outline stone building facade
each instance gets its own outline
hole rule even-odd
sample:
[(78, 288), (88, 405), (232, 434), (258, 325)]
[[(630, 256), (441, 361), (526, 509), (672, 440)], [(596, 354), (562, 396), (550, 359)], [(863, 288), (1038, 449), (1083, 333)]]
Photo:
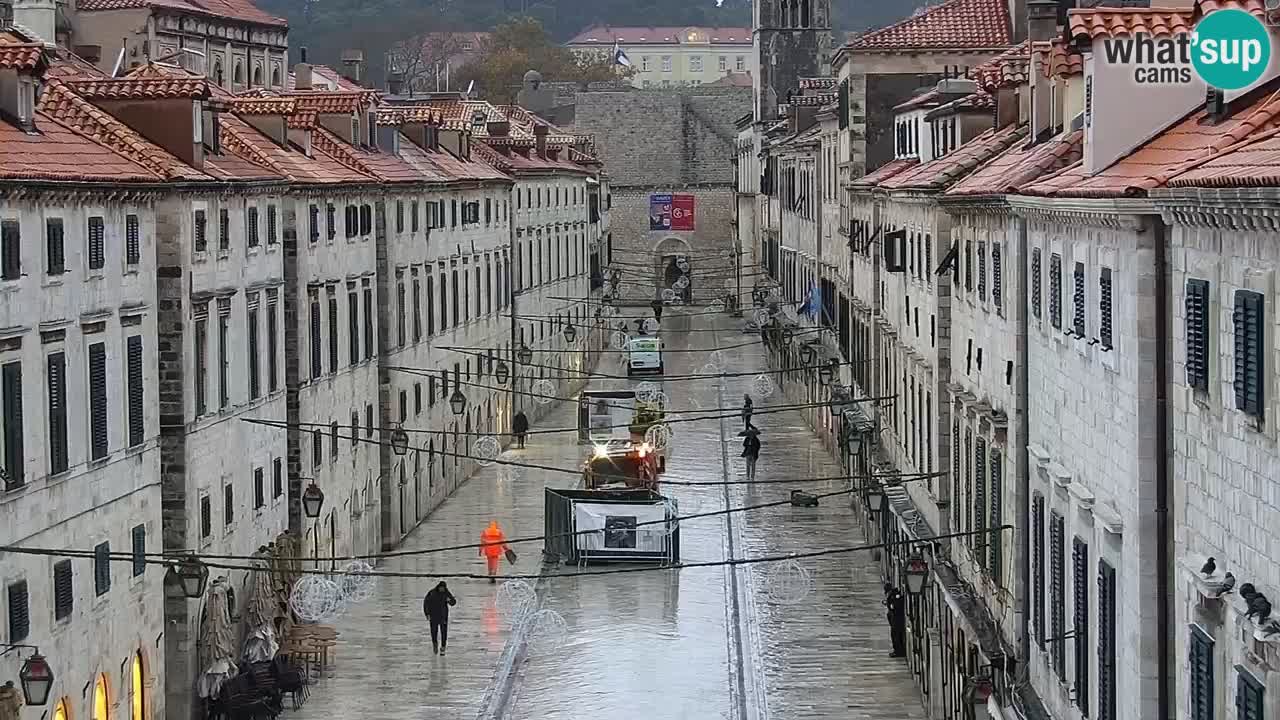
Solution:
[(800, 79), (829, 76), (832, 38), (830, 4), (828, 0), (753, 0), (753, 63), (752, 72), (754, 104), (753, 111), (756, 123), (777, 120), (781, 111), (801, 90)]

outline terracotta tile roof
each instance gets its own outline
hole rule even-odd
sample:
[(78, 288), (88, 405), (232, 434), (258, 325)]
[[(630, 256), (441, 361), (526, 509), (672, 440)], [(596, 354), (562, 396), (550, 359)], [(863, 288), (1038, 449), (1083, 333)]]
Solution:
[(1023, 194), (1059, 197), (1119, 197), (1144, 195), (1147, 191), (1164, 185), (1169, 179), (1187, 172), (1253, 136), (1280, 127), (1280, 92), (1265, 97), (1216, 124), (1204, 122), (1205, 112), (1201, 109), (1183, 119), (1132, 153), (1105, 170), (1092, 176), (1085, 175), (1082, 163), (1077, 163), (1060, 172), (1022, 189)]
[(850, 185), (856, 189), (869, 189), (883, 181), (895, 176), (919, 164), (917, 159), (909, 158), (907, 159), (895, 159), (866, 175), (853, 181)]
[(372, 176), (347, 167), (324, 152), (313, 152), (309, 157), (299, 148), (292, 145), (284, 147), (268, 138), (244, 121), (233, 115), (225, 115), (220, 118), (221, 136), (223, 147), (293, 181), (313, 183), (367, 183), (375, 180)]
[(286, 97), (241, 97), (230, 98), (226, 100), (232, 112), (241, 115), (255, 116), (270, 115), (292, 115), (299, 112), (297, 99)]
[(744, 27), (623, 27), (591, 26), (568, 41), (566, 45), (591, 45), (612, 46), (615, 41), (625, 45), (651, 44), (658, 45), (680, 43), (682, 38), (690, 31), (694, 31), (714, 44), (738, 44), (749, 45), (754, 41), (752, 28)]
[(943, 190), (976, 169), (982, 166), (1026, 136), (1026, 126), (1011, 125), (1005, 128), (988, 130), (952, 152), (880, 182), (878, 187), (888, 190)]
[(424, 150), (408, 141), (401, 144), (401, 158), (415, 166), (431, 170), (447, 181), (489, 181), (510, 180), (510, 176), (474, 156), (469, 160), (463, 159), (443, 149), (432, 151)]
[(212, 17), (221, 17), (267, 25), (287, 27), (286, 19), (273, 16), (260, 10), (250, 0), (76, 0), (77, 11), (87, 12), (142, 8), (159, 8)]
[[(322, 79), (326, 86), (339, 90), (361, 91), (368, 89), (342, 76), (337, 70), (325, 65), (316, 64), (312, 66), (313, 84), (313, 91)], [(291, 70), (285, 78), (285, 91), (296, 91), (296, 75)]]
[(1167, 187), (1208, 187), (1221, 188), (1244, 187), (1272, 187), (1280, 185), (1280, 129), (1273, 129), (1247, 141), (1232, 149), (1207, 161), (1195, 168), (1174, 177), (1166, 183)]
[(300, 111), (286, 117), (286, 124), (289, 129), (313, 129), (317, 126), (318, 118), (317, 113), (310, 111)]
[(852, 40), (847, 48), (854, 51), (898, 51), (924, 49), (980, 48), (985, 49), (1001, 48), (1011, 44), (1011, 25), (1006, 0), (948, 0), (940, 4), (919, 10), (913, 16), (881, 29), (866, 33)]
[(1122, 7), (1118, 8), (1102, 8), (1074, 9), (1068, 12), (1068, 24), (1070, 36), (1077, 39), (1092, 40), (1101, 37), (1129, 36), (1139, 34), (1154, 36), (1166, 36), (1191, 32), (1194, 25), (1194, 9), (1180, 10)]
[(38, 109), (57, 119), (67, 126), (129, 158), (167, 179), (174, 180), (208, 180), (209, 176), (186, 165), (173, 156), (144, 138), (134, 130), (73, 92), (64, 81), (54, 79), (48, 81), (40, 98)]
[(352, 114), (361, 112), (378, 101), (378, 93), (366, 90), (356, 91), (322, 91), (298, 90), (286, 93), (284, 97), (296, 99), (298, 110), (306, 110), (322, 114)]
[(28, 133), (8, 123), (0, 123), (0, 177), (8, 180), (100, 182), (160, 182), (161, 175), (102, 144), (80, 134), (45, 113), (37, 112), (35, 116), (36, 133)]
[(414, 106), (406, 106), (402, 107), (382, 107), (378, 109), (376, 119), (378, 125), (392, 125), (399, 126), (407, 123), (440, 124), (442, 120), (440, 114), (430, 108)]
[(1015, 192), (1024, 185), (1055, 172), (1080, 159), (1083, 145), (1083, 131), (1077, 130), (1051, 140), (1028, 147), (1024, 142), (1016, 143), (1006, 151), (961, 180), (945, 192), (947, 197), (966, 197), (990, 195), (1000, 195)]
[(961, 113), (986, 112), (993, 111), (996, 105), (994, 96), (985, 92), (977, 92), (951, 101), (932, 110), (925, 115), (925, 120), (930, 120), (940, 116)]
[(43, 45), (36, 43), (2, 43), (0, 47), (0, 68), (8, 70), (31, 70), (46, 63)]
[(144, 77), (131, 76), (123, 78), (111, 78), (76, 80), (66, 81), (75, 92), (85, 98), (103, 100), (136, 99), (173, 99), (177, 98), (204, 99), (210, 96), (209, 84), (202, 78), (194, 77)]
[(1001, 88), (1027, 83), (1030, 63), (1030, 42), (1024, 41), (987, 62), (973, 68), (972, 75), (980, 88), (989, 92)]
[(1246, 11), (1260, 18), (1266, 18), (1267, 13), (1264, 0), (1198, 0), (1197, 7), (1197, 15), (1201, 16), (1220, 9), (1237, 9)]
[(941, 103), (944, 94), (934, 88), (923, 91), (905, 102), (894, 107), (892, 111), (899, 112), (904, 112), (929, 107), (935, 107)]
[(1057, 38), (1050, 43), (1037, 43), (1036, 52), (1039, 66), (1044, 77), (1053, 77), (1062, 78), (1082, 75), (1084, 71), (1084, 59), (1082, 55), (1060, 38)]

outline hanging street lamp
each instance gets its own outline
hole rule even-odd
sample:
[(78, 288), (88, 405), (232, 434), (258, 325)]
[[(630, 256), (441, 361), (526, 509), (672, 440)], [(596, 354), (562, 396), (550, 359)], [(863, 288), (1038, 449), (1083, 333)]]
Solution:
[(207, 566), (194, 555), (189, 555), (169, 567), (166, 573), (165, 583), (176, 585), (181, 588), (184, 596), (189, 599), (198, 599), (203, 596), (208, 582), (209, 570)]
[(834, 363), (825, 365), (819, 368), (818, 373), (818, 378), (821, 384), (825, 387), (829, 387), (833, 383), (835, 374)]
[(868, 507), (873, 516), (881, 512), (883, 508), (885, 497), (883, 489), (877, 480), (869, 480), (865, 495)]
[(850, 456), (858, 456), (863, 445), (863, 432), (853, 426), (850, 418), (846, 415), (844, 424), (845, 430), (845, 439), (846, 447)]
[(806, 344), (801, 346), (799, 352), (801, 365), (806, 367), (812, 365), (816, 358), (816, 353), (812, 345)]
[(522, 343), (516, 353), (516, 358), (519, 363), (523, 365), (529, 365), (531, 362), (533, 357), (533, 353), (526, 344)]
[(919, 596), (924, 590), (928, 583), (928, 577), (930, 573), (930, 565), (928, 560), (921, 554), (917, 552), (912, 554), (905, 562), (904, 574), (908, 593), (913, 596)]
[(467, 400), (465, 396), (460, 389), (455, 387), (450, 397), (449, 402), (451, 408), (455, 416), (461, 416), (465, 411)]
[(34, 654), (25, 660), (19, 672), (19, 678), (26, 704), (30, 706), (43, 706), (47, 704), (54, 680), (54, 674), (50, 666), (36, 648)]
[(407, 453), (409, 442), (409, 437), (407, 431), (405, 431), (400, 423), (397, 422), (390, 435), (390, 442), (394, 453), (398, 456), (403, 456)]
[(563, 334), (566, 342), (571, 345), (575, 342), (577, 335), (576, 329), (571, 322), (566, 324), (563, 330)]
[(505, 361), (498, 360), (494, 373), (497, 383), (502, 386), (505, 386), (510, 378), (510, 370)]
[(318, 519), (320, 515), (325, 499), (323, 491), (312, 481), (304, 491), (301, 500), (305, 516), (310, 519)]

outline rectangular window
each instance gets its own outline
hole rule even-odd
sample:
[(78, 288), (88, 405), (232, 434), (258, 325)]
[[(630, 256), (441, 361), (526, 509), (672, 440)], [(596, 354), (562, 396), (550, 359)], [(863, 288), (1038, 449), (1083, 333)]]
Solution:
[(410, 217), (411, 223), (411, 232), (416, 233), (419, 231), (420, 225), (420, 221), (419, 217), (420, 211), (420, 205), (418, 199), (411, 202), (411, 213)]
[(429, 338), (434, 335), (436, 330), (436, 302), (434, 284), (434, 277), (431, 275), (427, 275), (425, 288), (426, 304), (426, 334)]
[(413, 342), (418, 343), (422, 337), (421, 298), (421, 285), (420, 280), (415, 274), (412, 279), (412, 332)]
[(311, 431), (312, 449), (312, 453), (313, 467), (318, 469), (323, 464), (323, 434), (321, 430), (317, 429)]
[(722, 73), (726, 72), (728, 67), (727, 56), (719, 56), (718, 61), (718, 71)]
[(347, 205), (344, 209), (344, 223), (345, 237), (349, 239), (355, 238), (358, 234), (359, 228), (359, 208), (354, 205)]
[(990, 550), (990, 559), (989, 572), (997, 587), (1003, 587), (1003, 532), (999, 530), (1003, 523), (1003, 455), (993, 447), (990, 454), (989, 495), (989, 526), (993, 531), (987, 540)]
[(1104, 560), (1099, 560), (1098, 589), (1098, 701), (1097, 716), (1098, 720), (1117, 720), (1116, 710), (1117, 700), (1117, 677), (1116, 668), (1117, 646), (1116, 617), (1116, 574), (1114, 568)]
[(145, 441), (145, 400), (143, 338), (140, 334), (126, 338), (126, 380), (128, 427), (128, 443), (130, 447), (136, 447)]
[(278, 458), (273, 459), (272, 494), (273, 498), (279, 498), (283, 496), (284, 489), (283, 482), (283, 473), (282, 460)]
[[(65, 355), (61, 352), (49, 354), (46, 361), (49, 420), (49, 451), (50, 473), (55, 475), (66, 471), (69, 466), (67, 426), (67, 411)], [(9, 410), (6, 405), (6, 418)]]
[(194, 362), (195, 366), (195, 409), (197, 417), (205, 414), (207, 410), (207, 306), (201, 306), (196, 309), (195, 314)]
[(331, 288), (327, 293), (328, 325), (329, 329), (328, 344), (330, 371), (336, 373), (339, 367), (339, 319), (338, 302), (336, 291)]
[(403, 278), (397, 281), (396, 296), (396, 315), (397, 347), (403, 347), (406, 343), (406, 290)]
[(1208, 392), (1209, 386), (1209, 282), (1205, 280), (1187, 279), (1184, 299), (1186, 347), (1186, 378), (1188, 386), (1197, 391)]
[(107, 457), (109, 437), (107, 421), (108, 417), (108, 405), (106, 381), (106, 361), (105, 344), (95, 342), (88, 347), (88, 374), (91, 460), (97, 460)]
[[(975, 483), (972, 498), (974, 522), (973, 530), (981, 534), (973, 536), (971, 540), (975, 546), (989, 546), (992, 534), (982, 532), (987, 529), (987, 446), (985, 438), (979, 437), (975, 441), (973, 464), (975, 477)], [(987, 564), (987, 553), (984, 548), (977, 553), (977, 563), (985, 568)]]
[(219, 251), (224, 252), (228, 251), (230, 242), (229, 234), (230, 222), (229, 211), (226, 207), (219, 210), (219, 235), (218, 237)]
[(1039, 248), (1033, 248), (1031, 253), (1030, 272), (1030, 299), (1032, 317), (1041, 318), (1041, 252)]
[(1001, 245), (997, 243), (993, 243), (991, 247), (991, 278), (992, 282), (991, 287), (991, 301), (999, 313), (1002, 307), (1002, 286), (1003, 282), (1002, 267), (1002, 252)]
[(224, 526), (229, 526), (233, 524), (235, 516), (234, 493), (234, 486), (229, 483), (224, 485), (223, 489), (224, 499)]
[[(331, 241), (335, 239), (337, 234), (336, 219), (336, 207), (331, 203), (326, 205), (326, 236), (327, 240)], [(348, 223), (350, 222), (348, 213)]]
[(1113, 349), (1113, 333), (1112, 329), (1113, 317), (1113, 301), (1112, 272), (1110, 268), (1103, 267), (1100, 272), (1099, 285), (1099, 309), (1100, 313), (1099, 324), (1100, 341), (1103, 349), (1108, 350)]
[(1060, 680), (1066, 680), (1066, 667), (1064, 646), (1067, 640), (1063, 637), (1066, 633), (1065, 628), (1065, 530), (1063, 517), (1055, 511), (1050, 516), (1050, 598), (1049, 606), (1051, 612), (1050, 633), (1052, 667)]
[(257, 247), (259, 244), (258, 208), (251, 206), (246, 209), (246, 225), (247, 247)]
[(396, 207), (395, 224), (397, 233), (403, 233), (404, 229), (405, 209), (403, 200), (396, 200)]
[(253, 475), (254, 509), (260, 509), (266, 506), (264, 471), (261, 467), (253, 469)]
[(374, 432), (374, 419), (373, 404), (366, 404), (365, 411), (365, 429), (366, 437), (372, 437)]
[(982, 242), (977, 242), (977, 289), (979, 300), (984, 302), (987, 298), (986, 291), (987, 288), (986, 243)]
[(339, 454), (339, 424), (333, 421), (330, 425), (330, 456), (331, 460), (336, 460)]
[(126, 217), (126, 238), (125, 253), (127, 265), (137, 265), (140, 261), (140, 234), (139, 219), (136, 214), (128, 214)]
[(1077, 537), (1073, 539), (1073, 627), (1074, 635), (1072, 643), (1074, 649), (1075, 701), (1083, 717), (1089, 717), (1090, 679), (1090, 644), (1089, 583), (1090, 571), (1089, 548), (1087, 543)]
[(88, 266), (90, 270), (99, 270), (105, 266), (105, 231), (103, 218), (95, 216), (88, 218), (87, 229), (87, 246)]
[(457, 327), (460, 323), (460, 311), (459, 302), (460, 296), (459, 287), (458, 270), (455, 268), (450, 271), (450, 284), (453, 289), (453, 294), (450, 305), (451, 325)]
[(70, 616), (74, 608), (74, 595), (72, 566), (70, 560), (62, 560), (55, 563), (53, 567), (53, 583), (55, 619), (60, 621)]
[(1046, 638), (1045, 629), (1045, 502), (1043, 494), (1035, 493), (1032, 500), (1032, 553), (1031, 584), (1033, 592), (1032, 615), (1033, 633), (1039, 647), (1044, 651)]
[(21, 237), (19, 221), (15, 219), (0, 221), (0, 279), (7, 280), (18, 280), (21, 276)]
[(258, 332), (258, 316), (257, 301), (255, 297), (250, 302), (247, 312), (247, 335), (248, 355), (246, 359), (248, 368), (248, 382), (249, 400), (255, 400), (260, 397), (260, 376)]
[(371, 360), (374, 356), (373, 294), (371, 288), (363, 288), (363, 325), (364, 357)]
[(313, 244), (317, 243), (320, 238), (320, 220), (319, 209), (317, 205), (313, 204), (309, 206), (309, 241)]
[(1262, 421), (1264, 415), (1265, 402), (1264, 369), (1264, 298), (1260, 293), (1238, 289), (1235, 294), (1235, 306), (1233, 315), (1234, 331), (1234, 385), (1236, 408)]
[(312, 379), (319, 378), (322, 374), (321, 314), (318, 293), (313, 291), (310, 298), (309, 309), (310, 341), (310, 362)]
[(1214, 639), (1194, 624), (1190, 629), (1188, 649), (1189, 669), (1189, 720), (1212, 720), (1216, 719)]
[(1075, 262), (1073, 274), (1073, 309), (1072, 330), (1077, 338), (1083, 338), (1085, 334), (1086, 313), (1085, 302), (1085, 268), (1083, 263)]
[(1050, 256), (1049, 279), (1049, 311), (1052, 328), (1062, 329), (1062, 320), (1061, 293), (1062, 289), (1061, 264), (1061, 256), (1055, 253)]
[(665, 55), (661, 57), (662, 72), (666, 72), (668, 73), (672, 71), (672, 56), (668, 55)]
[(104, 542), (95, 546), (94, 553), (94, 580), (95, 596), (105, 595), (111, 588), (111, 571), (110, 546), (108, 542)]
[(1237, 678), (1236, 700), (1237, 720), (1263, 720), (1265, 686), (1242, 666), (1236, 666)]
[(275, 290), (268, 290), (267, 319), (267, 350), (268, 392), (275, 393), (278, 387), (278, 351), (277, 304), (275, 300)]
[(205, 252), (207, 249), (207, 218), (204, 210), (196, 210), (194, 213), (194, 237), (193, 244), (195, 252)]
[(220, 409), (226, 409), (229, 404), (230, 381), (229, 376), (229, 343), (230, 303), (229, 299), (218, 299), (218, 331), (219, 393)]
[(360, 362), (359, 304), (357, 292), (353, 289), (348, 289), (347, 297), (348, 313), (349, 355), (350, 364), (354, 365)]
[(745, 71), (745, 56), (736, 56), (735, 61), (735, 70), (739, 72)]
[(66, 272), (65, 259), (65, 243), (64, 224), (62, 218), (47, 218), (46, 223), (46, 251), (47, 275), (58, 275)]
[(131, 532), (132, 556), (132, 577), (139, 577), (145, 573), (147, 564), (146, 551), (146, 530), (144, 525), (136, 525)]
[(210, 538), (212, 534), (212, 521), (211, 500), (208, 494), (200, 497), (200, 531), (202, 539)]
[(414, 383), (414, 412), (415, 416), (421, 414), (422, 410), (422, 388), (421, 383)]
[(278, 221), (277, 216), (277, 206), (273, 204), (267, 206), (267, 245), (278, 244), (278, 238), (277, 225)]
[(7, 585), (6, 594), (8, 613), (8, 627), (7, 640), (12, 643), (20, 643), (29, 636), (30, 628), (30, 614), (28, 590), (26, 581), (20, 581)]
[(3, 416), (0, 420), (3, 424), (3, 467), (5, 471), (5, 489), (12, 489), (20, 487), (24, 484), (24, 430), (22, 422), (22, 375), (20, 362), (5, 363), (0, 370), (0, 390), (2, 394)]
[(371, 234), (373, 230), (372, 209), (371, 205), (365, 204), (360, 207), (359, 216), (359, 229), (361, 235), (367, 235)]

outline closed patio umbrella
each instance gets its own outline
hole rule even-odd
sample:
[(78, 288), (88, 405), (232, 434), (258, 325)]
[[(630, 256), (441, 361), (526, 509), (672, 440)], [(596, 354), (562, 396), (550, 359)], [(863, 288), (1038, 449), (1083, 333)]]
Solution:
[(230, 617), (227, 594), (228, 585), (226, 577), (218, 577), (210, 587), (202, 616), (198, 644), (198, 659), (200, 671), (196, 681), (197, 695), (202, 698), (212, 698), (217, 696), (223, 684), (237, 673), (234, 633)]
[(263, 662), (274, 658), (279, 649), (279, 643), (275, 633), (275, 620), (279, 613), (279, 600), (273, 584), (273, 579), (269, 566), (269, 556), (266, 548), (262, 548), (251, 563), (254, 569), (250, 578), (248, 598), (245, 612), (246, 628), (246, 636), (241, 658), (247, 663)]

